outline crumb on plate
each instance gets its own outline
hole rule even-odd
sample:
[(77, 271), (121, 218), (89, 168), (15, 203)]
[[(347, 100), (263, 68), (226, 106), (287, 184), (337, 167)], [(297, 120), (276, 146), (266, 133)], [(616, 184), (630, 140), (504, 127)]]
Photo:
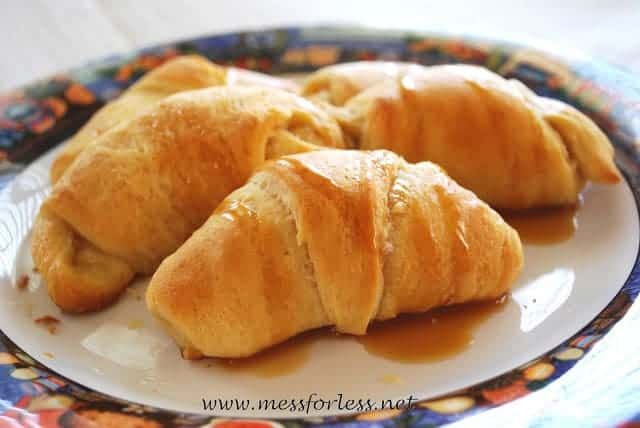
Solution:
[(22, 275), (18, 280), (16, 285), (18, 290), (24, 290), (28, 287), (30, 278), (26, 275)]
[(34, 320), (36, 324), (38, 324), (44, 326), (48, 330), (50, 334), (56, 334), (58, 326), (60, 322), (61, 321), (54, 317), (49, 315), (45, 315)]
[(386, 374), (377, 379), (382, 383), (387, 384), (402, 384), (403, 382), (402, 378), (400, 376), (393, 374)]

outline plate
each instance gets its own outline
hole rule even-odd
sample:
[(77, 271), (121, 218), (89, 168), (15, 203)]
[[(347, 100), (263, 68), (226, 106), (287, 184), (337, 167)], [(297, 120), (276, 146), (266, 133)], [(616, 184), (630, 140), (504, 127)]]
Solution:
[[(417, 424), (472, 423), (520, 407), (519, 415), (544, 407), (548, 417), (555, 417), (550, 402), (568, 403), (577, 372), (590, 379), (596, 371), (584, 368), (590, 361), (600, 372), (623, 368), (637, 372), (637, 361), (629, 365), (634, 339), (619, 332), (637, 325), (637, 259), (640, 233), (637, 199), (640, 160), (634, 143), (640, 134), (639, 92), (634, 80), (623, 72), (585, 59), (562, 58), (530, 48), (479, 39), (348, 28), (292, 28), (206, 37), (148, 49), (130, 55), (103, 60), (0, 97), (0, 140), (4, 189), (0, 197), (0, 329), (0, 410), (5, 417), (21, 420), (36, 418), (45, 426), (67, 426), (89, 419), (101, 423), (196, 426), (249, 424), (242, 418), (267, 417), (250, 423), (270, 425), (331, 424)], [(65, 316), (51, 303), (31, 263), (28, 234), (39, 205), (49, 189), (48, 170), (57, 145), (74, 132), (100, 105), (116, 96), (143, 73), (176, 55), (195, 51), (216, 61), (274, 74), (303, 73), (332, 63), (366, 59), (406, 60), (429, 64), (463, 62), (484, 65), (503, 75), (518, 78), (540, 94), (563, 99), (590, 115), (616, 144), (618, 164), (626, 175), (625, 183), (614, 187), (589, 185), (577, 217), (579, 227), (570, 240), (550, 246), (525, 245), (526, 266), (510, 298), (500, 309), (478, 324), (466, 349), (447, 358), (421, 364), (393, 361), (370, 352), (358, 341), (325, 335), (306, 347), (303, 361), (290, 361), (301, 367), (273, 377), (249, 370), (230, 370), (219, 364), (183, 361), (169, 338), (146, 312), (142, 298), (147, 281), (139, 280), (116, 305), (100, 313), (79, 317)], [(379, 406), (385, 399), (397, 403), (410, 397), (419, 402), (410, 408), (356, 412), (343, 404), (348, 400), (367, 400)], [(609, 407), (607, 413), (593, 412), (592, 418), (630, 419), (640, 404)], [(258, 410), (260, 400), (320, 402), (299, 410), (274, 406)], [(230, 403), (236, 400), (250, 400), (247, 410), (206, 408), (208, 401)], [(622, 392), (640, 384), (622, 375), (606, 384)], [(55, 335), (36, 320), (46, 316), (57, 319)], [(324, 405), (339, 398), (343, 405)], [(606, 346), (617, 333), (623, 337)]]

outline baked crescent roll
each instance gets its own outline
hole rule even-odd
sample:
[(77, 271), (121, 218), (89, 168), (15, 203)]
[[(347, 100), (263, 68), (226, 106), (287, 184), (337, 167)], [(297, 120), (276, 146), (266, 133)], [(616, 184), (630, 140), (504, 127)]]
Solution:
[(305, 80), (301, 91), (303, 95), (316, 101), (324, 101), (332, 105), (341, 106), (354, 96), (367, 89), (389, 79), (396, 79), (404, 75), (413, 64), (397, 62), (377, 61), (364, 61), (340, 64), (324, 67), (313, 73)]
[(228, 196), (205, 223), (173, 254), (164, 260), (152, 278), (146, 293), (147, 306), (167, 327), (182, 348), (184, 356), (243, 357), (248, 356), (304, 331), (324, 326), (334, 326), (338, 332), (363, 335), (372, 320), (392, 318), (401, 313), (425, 311), (438, 306), (499, 297), (508, 291), (523, 265), (521, 244), (517, 233), (495, 212), (473, 194), (455, 183), (437, 166), (428, 162), (410, 164), (388, 151), (325, 150), (284, 157), (264, 165), (245, 185)]
[(50, 175), (51, 180), (54, 184), (83, 149), (100, 135), (114, 126), (139, 114), (166, 97), (179, 92), (221, 85), (252, 85), (269, 86), (294, 91), (298, 88), (293, 82), (250, 71), (218, 66), (204, 58), (196, 55), (179, 56), (167, 62), (148, 73), (113, 101), (109, 103), (93, 115), (91, 119), (68, 141), (52, 165)]
[(318, 148), (313, 144), (339, 148), (344, 146), (339, 126), (324, 112), (305, 99), (285, 91), (263, 87), (237, 86), (212, 88), (176, 94), (156, 104), (144, 113), (111, 129), (85, 148), (77, 159), (53, 187), (51, 194), (44, 202), (34, 227), (32, 253), (36, 266), (45, 279), (51, 296), (57, 305), (66, 311), (79, 312), (99, 309), (113, 301), (124, 289), (135, 274), (151, 274), (163, 259), (177, 249), (210, 215), (215, 207), (232, 191), (244, 184), (254, 170), (267, 159)]
[[(329, 99), (346, 100), (343, 107), (328, 108), (339, 120), (355, 146), (361, 149), (389, 149), (414, 162), (426, 160), (438, 163), (458, 182), (495, 207), (505, 209), (524, 209), (543, 206), (575, 204), (587, 180), (603, 183), (618, 183), (620, 175), (613, 161), (613, 149), (608, 139), (590, 119), (568, 104), (536, 95), (518, 81), (505, 79), (481, 67), (465, 65), (449, 65), (428, 67), (408, 65), (394, 67), (373, 63), (334, 67), (328, 75), (336, 81), (332, 82), (323, 71), (311, 76), (302, 92), (306, 94), (331, 93)], [(362, 77), (358, 86), (355, 70), (366, 76), (368, 68), (375, 74), (382, 67), (389, 67), (391, 78), (375, 79), (377, 83), (367, 88), (370, 77)], [(350, 82), (346, 87), (361, 91), (343, 90), (345, 81)]]

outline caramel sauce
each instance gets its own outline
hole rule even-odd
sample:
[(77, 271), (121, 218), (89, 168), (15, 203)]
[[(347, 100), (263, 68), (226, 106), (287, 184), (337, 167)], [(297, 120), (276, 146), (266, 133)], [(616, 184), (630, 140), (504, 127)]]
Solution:
[(366, 335), (357, 337), (368, 353), (396, 362), (411, 363), (436, 362), (455, 356), (465, 350), (473, 341), (474, 330), (493, 314), (497, 313), (505, 307), (506, 297), (497, 301), (493, 301), (460, 305), (436, 309), (422, 314), (404, 315), (394, 319), (375, 323), (370, 326)]
[[(438, 309), (421, 314), (403, 315), (395, 319), (373, 323), (365, 336), (357, 336), (337, 335), (344, 340), (355, 340), (362, 344), (368, 353), (394, 362), (411, 363), (434, 362), (454, 356), (465, 350), (472, 342), (475, 329), (493, 314), (503, 310), (506, 298), (495, 301), (459, 305)], [(311, 357), (311, 344), (328, 337), (336, 338), (336, 333), (332, 330), (326, 328), (304, 333), (248, 358), (216, 360), (216, 365), (232, 372), (245, 373), (264, 378), (271, 378), (290, 374), (301, 368)]]
[(534, 244), (538, 245), (559, 243), (569, 240), (576, 232), (578, 225), (576, 214), (578, 209), (578, 205), (574, 206), (536, 209), (524, 212), (500, 212), (508, 224), (509, 224), (518, 232), (523, 243)]
[(325, 337), (330, 333), (328, 329), (322, 329), (303, 333), (275, 346), (269, 348), (251, 357), (234, 359), (225, 359), (217, 360), (218, 365), (229, 371), (241, 373), (248, 373), (263, 378), (271, 378), (286, 375), (294, 372), (305, 364), (310, 359), (310, 349), (312, 344), (321, 337)]

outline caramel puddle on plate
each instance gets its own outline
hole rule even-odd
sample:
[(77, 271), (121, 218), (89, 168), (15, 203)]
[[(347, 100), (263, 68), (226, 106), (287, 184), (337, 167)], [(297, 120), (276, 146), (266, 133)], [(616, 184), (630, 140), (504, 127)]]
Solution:
[(537, 209), (521, 212), (502, 211), (501, 214), (507, 223), (513, 227), (519, 234), (521, 239), (524, 243), (540, 245), (560, 243), (569, 240), (576, 232), (578, 225), (576, 214), (580, 204), (574, 206), (545, 208)]
[(473, 334), (476, 328), (492, 315), (504, 309), (507, 298), (503, 296), (500, 300), (477, 303), (473, 303), (436, 309), (422, 314), (404, 315), (394, 319), (375, 323), (370, 326), (367, 334), (356, 338), (370, 354), (396, 362), (409, 363), (436, 362), (455, 356), (466, 349), (473, 341)]
[(214, 360), (216, 365), (232, 372), (246, 373), (263, 378), (274, 378), (292, 373), (300, 368), (309, 360), (312, 343), (327, 337), (359, 341), (368, 353), (393, 361), (407, 363), (434, 362), (451, 357), (463, 351), (472, 343), (474, 330), (493, 314), (502, 310), (505, 306), (506, 296), (496, 301), (467, 304), (441, 308), (421, 314), (403, 315), (395, 319), (373, 323), (365, 336), (357, 336), (341, 335), (328, 328), (319, 329), (304, 333), (248, 358)]
[(234, 359), (220, 359), (216, 360), (217, 365), (229, 371), (241, 373), (247, 373), (264, 378), (269, 378), (286, 375), (294, 372), (305, 364), (310, 357), (310, 349), (312, 344), (320, 338), (336, 334), (327, 329), (320, 329), (303, 333), (275, 346), (269, 348), (251, 357)]

